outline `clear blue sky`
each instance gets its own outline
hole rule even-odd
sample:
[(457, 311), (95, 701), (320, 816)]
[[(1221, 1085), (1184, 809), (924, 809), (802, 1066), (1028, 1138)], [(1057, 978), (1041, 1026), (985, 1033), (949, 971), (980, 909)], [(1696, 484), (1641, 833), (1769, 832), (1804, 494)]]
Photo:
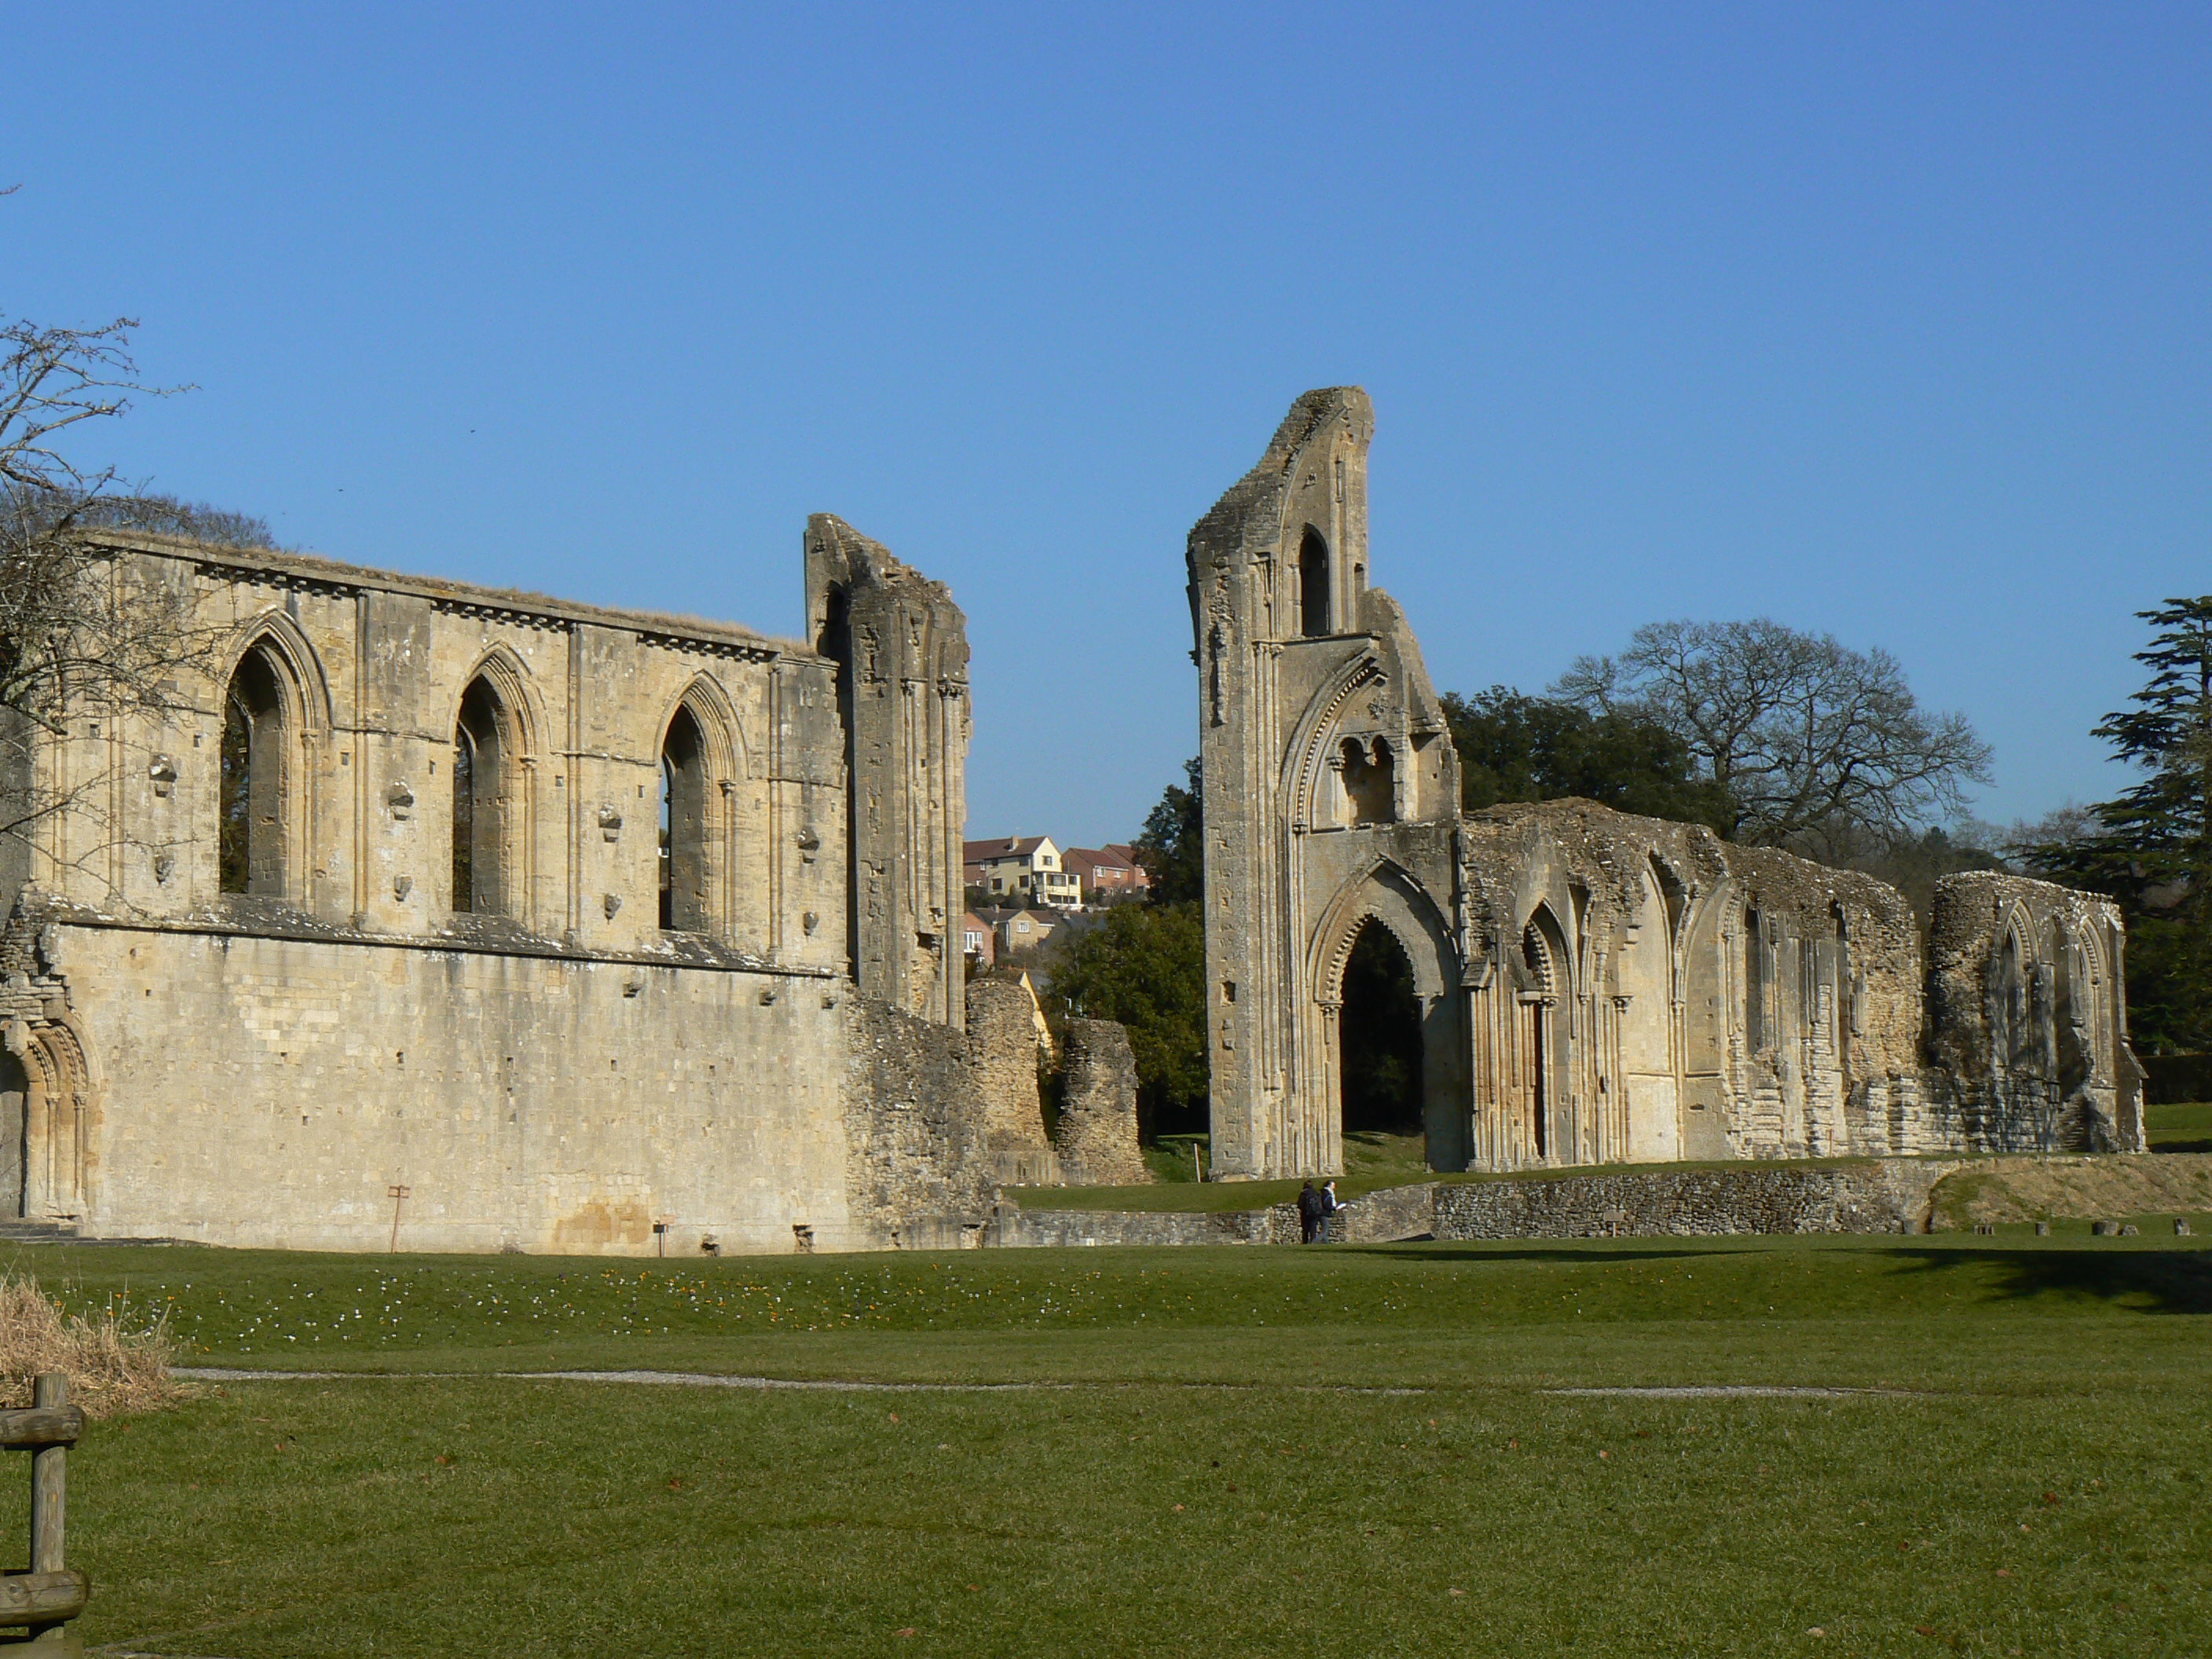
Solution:
[(1030, 7), (100, 4), (12, 8), (1, 148), (0, 309), (53, 321), (138, 316), (143, 365), (201, 390), (134, 414), (106, 455), (157, 487), (267, 514), (283, 540), (340, 558), (797, 630), (803, 516), (835, 510), (951, 587), (970, 617), (976, 715), (969, 829), (1125, 837), (1195, 743), (1182, 557), (1186, 528), (1255, 459), (1289, 400), (1308, 386), (1356, 381), (1374, 395), (1373, 573), (1408, 605), (1440, 687), (1540, 686), (1648, 619), (1766, 615), (1897, 653), (1925, 702), (1968, 712), (1998, 751), (1984, 817), (2025, 816), (2119, 784), (2087, 729), (2135, 684), (2136, 609), (2212, 586), (2212, 9), (2198, 4)]

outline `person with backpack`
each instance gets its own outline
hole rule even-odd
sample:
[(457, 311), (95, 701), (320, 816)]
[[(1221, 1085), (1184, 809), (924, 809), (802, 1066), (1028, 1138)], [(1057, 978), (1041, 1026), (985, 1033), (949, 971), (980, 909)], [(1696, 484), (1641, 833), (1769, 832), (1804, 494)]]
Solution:
[(1297, 1200), (1302, 1229), (1302, 1243), (1310, 1244), (1320, 1241), (1326, 1200), (1309, 1178), (1304, 1182)]

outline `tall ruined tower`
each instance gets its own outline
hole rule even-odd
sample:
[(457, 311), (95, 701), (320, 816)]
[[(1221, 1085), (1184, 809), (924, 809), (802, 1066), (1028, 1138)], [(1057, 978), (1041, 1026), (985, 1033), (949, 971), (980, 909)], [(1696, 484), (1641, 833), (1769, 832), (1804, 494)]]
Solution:
[(817, 649), (837, 662), (839, 710), (846, 737), (849, 805), (847, 939), (858, 988), (908, 1013), (958, 1028), (964, 1024), (964, 965), (955, 936), (962, 915), (962, 836), (964, 825), (964, 766), (969, 729), (964, 617), (943, 583), (926, 579), (832, 514), (810, 518), (804, 547), (809, 633)]
[(1334, 1024), (1299, 1016), (1330, 992), (1304, 959), (1306, 848), (1313, 834), (1456, 816), (1456, 762), (1397, 606), (1369, 584), (1365, 471), (1373, 416), (1365, 393), (1346, 386), (1311, 391), (1297, 400), (1257, 465), (1191, 530), (1187, 561), (1201, 705), (1212, 1144), (1217, 1171), (1231, 1178), (1336, 1170), (1340, 1158), (1334, 1091), (1327, 1085)]

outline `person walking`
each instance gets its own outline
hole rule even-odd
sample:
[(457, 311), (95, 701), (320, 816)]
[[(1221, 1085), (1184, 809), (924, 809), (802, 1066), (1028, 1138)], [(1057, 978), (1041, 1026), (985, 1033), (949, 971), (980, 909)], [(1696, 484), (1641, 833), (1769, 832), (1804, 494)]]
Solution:
[(1306, 1179), (1297, 1197), (1297, 1203), (1302, 1227), (1302, 1243), (1310, 1244), (1318, 1242), (1322, 1229), (1325, 1200), (1310, 1179)]

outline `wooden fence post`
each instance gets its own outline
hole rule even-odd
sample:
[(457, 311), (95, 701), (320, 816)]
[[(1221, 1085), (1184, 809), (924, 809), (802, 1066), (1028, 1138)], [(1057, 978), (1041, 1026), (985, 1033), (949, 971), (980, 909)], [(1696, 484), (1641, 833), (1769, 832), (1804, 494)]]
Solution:
[[(33, 1498), (31, 1524), (31, 1570), (33, 1574), (60, 1574), (65, 1571), (64, 1558), (67, 1444), (56, 1443), (38, 1448), (33, 1453)], [(33, 1406), (38, 1409), (57, 1409), (69, 1406), (69, 1379), (64, 1372), (46, 1372), (36, 1377)], [(31, 1642), (40, 1647), (65, 1643), (65, 1624), (31, 1626)]]
[(47, 1372), (36, 1377), (33, 1407), (0, 1412), (0, 1446), (32, 1450), (31, 1571), (26, 1574), (0, 1574), (0, 1626), (27, 1626), (30, 1646), (52, 1653), (79, 1651), (76, 1639), (65, 1628), (66, 1621), (84, 1611), (90, 1587), (84, 1575), (67, 1569), (64, 1559), (66, 1458), (68, 1447), (82, 1436), (84, 1422), (82, 1410), (70, 1403), (68, 1377), (62, 1372)]

